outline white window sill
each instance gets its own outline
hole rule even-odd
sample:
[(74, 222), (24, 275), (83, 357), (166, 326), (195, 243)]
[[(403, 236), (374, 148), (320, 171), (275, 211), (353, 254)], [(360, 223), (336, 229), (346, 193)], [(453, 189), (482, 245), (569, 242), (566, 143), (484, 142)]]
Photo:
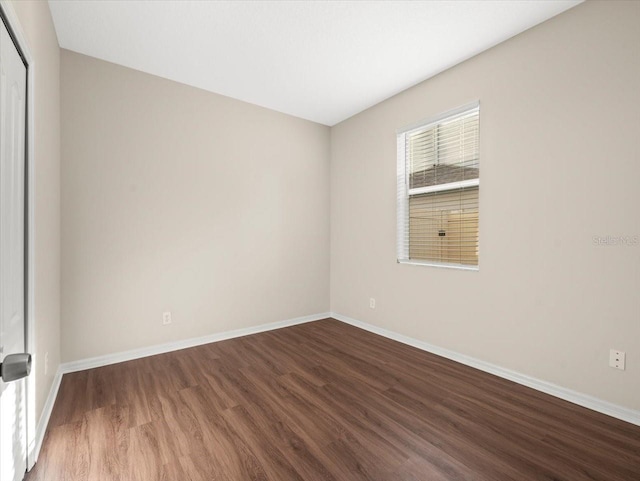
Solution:
[(469, 271), (479, 271), (479, 266), (468, 265), (447, 263), (441, 263), (430, 261), (424, 261), (412, 259), (408, 259), (406, 260), (397, 260), (398, 264), (403, 264), (425, 266), (453, 269)]

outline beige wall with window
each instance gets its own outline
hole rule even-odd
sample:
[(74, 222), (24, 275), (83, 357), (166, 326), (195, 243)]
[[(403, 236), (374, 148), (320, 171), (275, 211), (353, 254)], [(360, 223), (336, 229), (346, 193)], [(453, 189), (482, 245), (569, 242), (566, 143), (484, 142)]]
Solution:
[[(476, 358), (631, 408), (640, 408), (640, 244), (608, 246), (596, 243), (596, 236), (640, 236), (640, 163), (638, 137), (640, 124), (640, 3), (636, 2), (586, 2), (332, 128), (331, 195), (331, 310)], [(482, 187), (480, 191), (480, 268), (478, 272), (396, 264), (396, 130), (478, 99), (481, 103), (480, 148)], [(607, 367), (610, 347), (627, 351), (627, 371)], [(376, 310), (369, 308), (369, 297), (376, 297)]]

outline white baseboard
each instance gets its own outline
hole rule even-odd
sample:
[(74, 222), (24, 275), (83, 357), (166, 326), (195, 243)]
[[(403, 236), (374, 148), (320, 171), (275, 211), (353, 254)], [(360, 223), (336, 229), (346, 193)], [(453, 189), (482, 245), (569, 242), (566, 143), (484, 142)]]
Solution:
[(330, 313), (325, 312), (282, 321), (273, 322), (256, 326), (218, 333), (205, 336), (177, 341), (96, 357), (69, 362), (61, 364), (60, 369), (62, 374), (85, 370), (169, 352), (210, 343), (278, 329), (323, 319), (330, 317)]
[(396, 341), (403, 343), (477, 369), (537, 390), (553, 396), (624, 421), (640, 426), (640, 411), (627, 408), (535, 378), (443, 348), (373, 325), (332, 312), (329, 316), (340, 321)]
[(39, 420), (37, 424), (32, 454), (29, 461), (29, 471), (37, 461), (42, 445), (46, 431), (52, 412), (62, 379), (62, 371), (59, 367), (54, 377), (53, 382), (46, 400)]
[(37, 426), (33, 460), (37, 461), (47, 427), (60, 385), (63, 374), (112, 364), (210, 343), (278, 329), (332, 317), (337, 320), (385, 337), (469, 366), (593, 410), (640, 426), (640, 411), (630, 409), (498, 366), (406, 336), (340, 314), (327, 312), (230, 331), (112, 354), (61, 364), (58, 369)]

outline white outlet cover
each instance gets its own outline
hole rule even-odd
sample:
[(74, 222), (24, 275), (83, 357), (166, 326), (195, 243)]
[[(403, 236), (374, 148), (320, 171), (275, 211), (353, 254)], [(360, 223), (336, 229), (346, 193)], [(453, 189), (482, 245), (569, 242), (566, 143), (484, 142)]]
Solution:
[(609, 366), (616, 369), (625, 370), (626, 353), (622, 351), (614, 349), (611, 349), (610, 352)]

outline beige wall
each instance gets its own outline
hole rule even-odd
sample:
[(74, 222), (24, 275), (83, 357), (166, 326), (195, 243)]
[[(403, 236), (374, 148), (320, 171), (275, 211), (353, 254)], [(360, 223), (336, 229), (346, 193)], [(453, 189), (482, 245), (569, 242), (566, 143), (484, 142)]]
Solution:
[[(39, 419), (60, 361), (60, 52), (49, 8), (47, 2), (31, 1), (10, 2), (17, 16), (34, 62), (34, 128), (35, 192), (35, 340), (36, 344), (34, 373), (36, 382), (36, 415)], [(44, 375), (44, 357), (49, 352), (49, 373)]]
[[(595, 246), (593, 236), (640, 236), (640, 162), (638, 144), (640, 122), (640, 2), (587, 2), (376, 106), (332, 128), (331, 195), (331, 307), (332, 311), (634, 409), (640, 409), (640, 246)], [(396, 264), (396, 129), (478, 99), (481, 103), (480, 271), (474, 272)], [(619, 371), (608, 367), (609, 347), (627, 351), (627, 371)], [(368, 309), (369, 297), (377, 298), (376, 310)]]
[[(69, 361), (329, 311), (329, 128), (85, 56), (62, 50), (62, 87), (63, 163), (62, 174), (63, 302), (63, 361)], [(163, 327), (161, 314), (170, 309), (174, 323)]]

